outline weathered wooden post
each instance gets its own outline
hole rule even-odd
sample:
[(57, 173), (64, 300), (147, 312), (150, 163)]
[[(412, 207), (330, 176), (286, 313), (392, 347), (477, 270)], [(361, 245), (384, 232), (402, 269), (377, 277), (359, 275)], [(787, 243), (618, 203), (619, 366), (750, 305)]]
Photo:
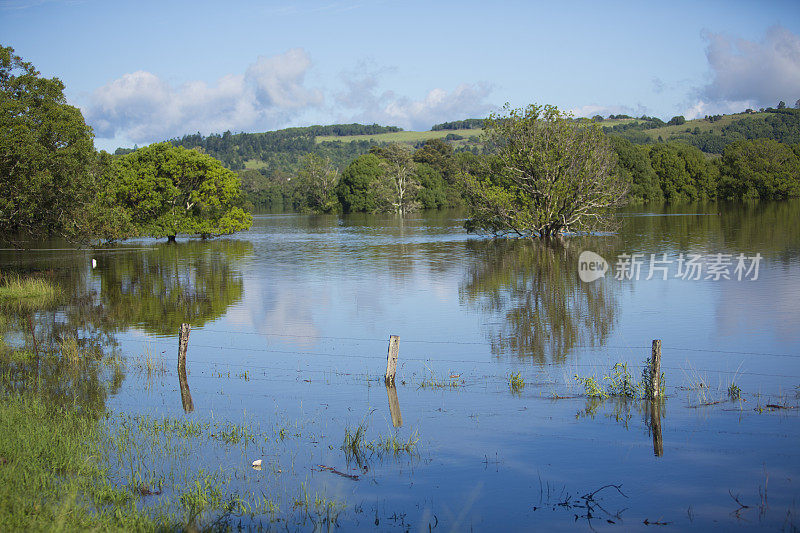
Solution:
[(386, 383), (387, 396), (388, 398), (390, 413), (392, 420), (393, 427), (397, 428), (403, 425), (402, 417), (396, 388), (394, 384)]
[(399, 350), (399, 336), (391, 335), (389, 341), (385, 379), (386, 384), (393, 385), (395, 381), (395, 377)]
[(194, 409), (193, 402), (188, 384), (186, 368), (186, 357), (188, 346), (188, 340), (190, 329), (190, 324), (184, 323), (180, 326), (179, 341), (178, 364), (178, 372), (182, 403), (183, 408), (186, 413), (191, 413)]
[(652, 399), (658, 399), (661, 395), (660, 385), (661, 371), (661, 339), (656, 339), (652, 341), (651, 364), (650, 374), (651, 378), (651, 383), (650, 390)]

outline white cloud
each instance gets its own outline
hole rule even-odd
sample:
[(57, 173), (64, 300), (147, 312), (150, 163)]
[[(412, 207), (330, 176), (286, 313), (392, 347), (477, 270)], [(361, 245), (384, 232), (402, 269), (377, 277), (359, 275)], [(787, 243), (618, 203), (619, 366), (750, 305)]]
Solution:
[(585, 117), (590, 118), (599, 115), (605, 117), (612, 115), (625, 114), (631, 116), (640, 116), (646, 114), (645, 107), (639, 106), (635, 109), (628, 106), (620, 105), (606, 105), (590, 104), (566, 110), (575, 117)]
[[(800, 95), (800, 37), (780, 25), (768, 29), (760, 43), (739, 38), (733, 39), (721, 34), (707, 32), (703, 35), (707, 42), (706, 54), (711, 70), (711, 82), (698, 91), (702, 105), (726, 105), (736, 103), (746, 103), (748, 107), (775, 106), (780, 99), (792, 104)], [(745, 109), (740, 106), (737, 111)]]
[(305, 75), (312, 62), (303, 49), (292, 49), (283, 54), (267, 57), (262, 56), (249, 66), (244, 74), (231, 74), (221, 77), (213, 87), (201, 81), (192, 81), (175, 88), (151, 72), (142, 71), (126, 74), (95, 91), (85, 112), (87, 120), (99, 138), (122, 137), (135, 142), (151, 142), (198, 131), (205, 134), (227, 130), (266, 129), (279, 126), (308, 108), (322, 106), (323, 96), (320, 90), (304, 87)]
[(688, 120), (701, 118), (707, 115), (728, 114), (739, 113), (749, 108), (754, 109), (759, 108), (753, 100), (739, 101), (731, 101), (707, 102), (703, 100), (699, 100), (684, 111), (683, 116)]
[(485, 101), (492, 91), (492, 85), (485, 83), (469, 84), (463, 82), (450, 91), (440, 88), (431, 89), (421, 100), (414, 100), (389, 90), (378, 92), (378, 78), (387, 70), (380, 70), (362, 63), (356, 72), (347, 72), (342, 75), (346, 90), (334, 96), (340, 106), (353, 110), (356, 114), (355, 119), (360, 122), (394, 125), (413, 130), (425, 130), (437, 123), (468, 118), (481, 118), (497, 107)]

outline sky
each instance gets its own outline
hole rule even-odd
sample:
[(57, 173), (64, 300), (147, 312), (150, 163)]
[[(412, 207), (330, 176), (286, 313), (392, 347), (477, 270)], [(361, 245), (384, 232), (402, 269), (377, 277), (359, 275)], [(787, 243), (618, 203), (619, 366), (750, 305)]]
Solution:
[(112, 151), (119, 146), (141, 145), (193, 133), (258, 132), (296, 126), (355, 122), (399, 126), (408, 130), (427, 130), (435, 123), (487, 116), (507, 103), (516, 108), (533, 103), (554, 105), (577, 116), (620, 114), (691, 118), (777, 105), (780, 99), (792, 107), (800, 97), (800, 1), (672, 1), (668, 2), (524, 1), (287, 1), (200, 1), (0, 0), (0, 43), (34, 64), (44, 76), (61, 78), (68, 102), (80, 108), (94, 131), (96, 148)]

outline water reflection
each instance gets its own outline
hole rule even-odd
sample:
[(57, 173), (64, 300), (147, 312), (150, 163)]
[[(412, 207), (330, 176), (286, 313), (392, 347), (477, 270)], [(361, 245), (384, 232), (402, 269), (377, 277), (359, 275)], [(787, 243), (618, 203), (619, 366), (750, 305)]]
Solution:
[(663, 399), (658, 400), (646, 400), (645, 411), (649, 413), (649, 422), (647, 425), (648, 429), (652, 435), (654, 455), (657, 457), (663, 457), (663, 443), (661, 425), (661, 419), (664, 417), (662, 411), (664, 407)]
[(100, 298), (104, 316), (120, 329), (137, 325), (153, 335), (173, 336), (183, 322), (197, 327), (223, 316), (229, 307), (241, 299), (243, 292), (243, 283), (238, 263), (252, 253), (252, 244), (245, 241), (218, 241), (214, 242), (191, 242), (160, 246), (140, 252), (110, 255), (94, 270), (101, 283)]
[(397, 394), (396, 386), (387, 382), (386, 387), (390, 413), (392, 420), (393, 427), (397, 428), (402, 427), (403, 424), (401, 412)]
[(605, 254), (605, 249), (598, 250), (598, 246), (608, 247), (609, 243), (579, 239), (549, 242), (505, 240), (495, 241), (470, 241), (467, 246), (476, 259), (460, 289), (461, 300), (497, 317), (487, 332), (493, 355), (513, 354), (522, 357), (531, 357), (540, 363), (564, 361), (568, 353), (577, 346), (602, 344), (611, 331), (617, 314), (617, 302), (612, 279), (597, 283), (585, 283), (580, 281), (577, 274), (578, 257), (585, 244), (588, 248)]
[(179, 384), (182, 403), (182, 406), (185, 413), (190, 413), (194, 411), (194, 406), (188, 382), (185, 364), (184, 365), (178, 364), (178, 370)]
[(93, 327), (84, 327), (82, 321), (75, 321), (76, 313), (62, 312), (70, 303), (69, 299), (63, 298), (60, 306), (55, 303), (40, 308), (29, 303), (20, 305), (6, 302), (0, 305), (0, 378), (4, 390), (8, 392), (24, 392), (33, 389), (53, 406), (77, 408), (95, 417), (104, 409), (107, 397), (117, 393), (124, 379), (123, 367), (115, 356), (113, 345), (105, 342), (106, 333)]

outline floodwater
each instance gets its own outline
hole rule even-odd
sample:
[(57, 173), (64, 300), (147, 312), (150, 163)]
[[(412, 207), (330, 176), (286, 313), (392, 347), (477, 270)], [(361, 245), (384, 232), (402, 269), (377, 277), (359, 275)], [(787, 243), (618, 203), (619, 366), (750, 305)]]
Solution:
[[(34, 250), (0, 252), (2, 270), (50, 269), (76, 297), (67, 305), (35, 313), (39, 337), (55, 336), (70, 328), (109, 346), (128, 360), (126, 374), (104, 395), (105, 409), (114, 415), (187, 418), (219, 427), (229, 422), (245, 425), (256, 435), (247, 446), (232, 449), (211, 438), (191, 446), (191, 457), (181, 468), (232, 474), (231, 487), (243, 494), (274, 494), (286, 515), (299, 489), (346, 504), (336, 519), (293, 523), (257, 516), (238, 517), (244, 526), (390, 531), (535, 530), (641, 530), (660, 527), (683, 530), (795, 529), (800, 526), (800, 419), (800, 202), (625, 209), (614, 234), (571, 238), (552, 244), (493, 240), (464, 233), (459, 213), (423, 213), (406, 217), (258, 215), (251, 231), (218, 240), (168, 243), (143, 240), (95, 250), (70, 250), (49, 242)], [(654, 338), (662, 340), (666, 398), (660, 405), (638, 400), (588, 398), (573, 376), (604, 378), (619, 361), (638, 379)], [(412, 453), (351, 455), (342, 450), (344, 435), (362, 424), (368, 441), (394, 434), (401, 441), (419, 438)], [(579, 256), (588, 249), (608, 261), (606, 275), (590, 283), (579, 279)], [(387, 388), (383, 382), (389, 335), (400, 336), (396, 388)], [(185, 383), (176, 370), (179, 326), (191, 324)], [(517, 371), (526, 384), (513, 391), (508, 378)], [(148, 464), (155, 474), (170, 469), (170, 464)], [(251, 461), (263, 458), (264, 470), (251, 469)], [(732, 384), (741, 391), (737, 400), (728, 393)], [(145, 370), (145, 360), (156, 361), (154, 370)]]

